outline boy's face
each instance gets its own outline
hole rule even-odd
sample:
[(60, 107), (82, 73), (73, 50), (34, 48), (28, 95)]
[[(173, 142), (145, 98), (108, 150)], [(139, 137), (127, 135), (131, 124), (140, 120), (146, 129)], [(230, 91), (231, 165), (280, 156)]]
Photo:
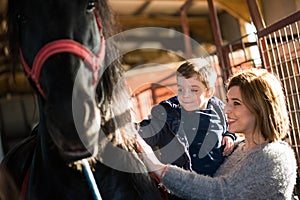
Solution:
[(211, 91), (207, 89), (203, 83), (198, 80), (196, 75), (192, 76), (192, 77), (187, 79), (182, 76), (177, 76), (178, 95), (178, 99), (180, 104), (185, 110), (190, 111), (202, 109), (206, 109), (208, 101), (211, 97)]

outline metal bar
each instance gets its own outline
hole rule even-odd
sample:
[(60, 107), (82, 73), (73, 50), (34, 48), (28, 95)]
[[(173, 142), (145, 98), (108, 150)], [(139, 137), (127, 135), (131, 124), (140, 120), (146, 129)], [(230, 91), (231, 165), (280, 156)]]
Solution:
[[(282, 82), (283, 86), (285, 90), (285, 95), (287, 99), (287, 108), (289, 112), (289, 116), (291, 125), (291, 132), (289, 133), (290, 145), (294, 148), (296, 155), (298, 163), (300, 162), (300, 148), (299, 144), (300, 140), (299, 132), (300, 114), (299, 101), (300, 103), (299, 86), (300, 76), (299, 74), (300, 70), (299, 51), (300, 53), (299, 43), (300, 37), (299, 28), (300, 12), (297, 12), (282, 20), (262, 30), (257, 33), (261, 55), (265, 55), (261, 58), (263, 59), (264, 66), (279, 76)], [(263, 44), (265, 47), (261, 48)]]
[[(289, 63), (291, 67), (291, 74), (289, 70), (287, 70), (290, 84), (291, 94), (290, 92), (293, 109), (290, 110), (295, 112), (291, 112), (290, 115), (292, 126), (294, 130), (293, 132), (293, 136), (296, 149), (297, 155), (299, 154), (299, 144), (297, 144), (297, 141), (300, 141), (299, 131), (300, 125), (299, 127), (300, 120), (298, 116), (299, 116), (299, 101), (300, 103), (299, 87), (297, 81), (297, 74), (299, 78), (299, 61), (298, 56), (296, 56), (296, 59), (293, 59), (293, 55), (296, 55), (298, 50), (297, 50), (295, 41), (294, 37), (294, 30), (292, 25), (290, 25), (284, 28), (285, 36), (287, 38), (290, 34), (292, 38), (291, 42), (287, 42), (287, 47), (289, 59)], [(298, 67), (297, 73), (294, 67)], [(295, 31), (297, 31), (299, 36), (299, 31), (296, 29)], [(294, 61), (296, 61), (296, 65), (295, 66)], [(285, 39), (288, 40), (288, 38)], [(289, 34), (288, 32), (289, 29)], [(289, 44), (292, 43), (291, 45)]]
[[(293, 91), (292, 86), (291, 79), (292, 77), (290, 73), (288, 64), (288, 60), (286, 56), (287, 55), (286, 48), (289, 42), (287, 42), (289, 41), (282, 38), (287, 37), (286, 29), (285, 28), (283, 35), (281, 30), (278, 30), (279, 42), (276, 39), (275, 41), (278, 51), (278, 56), (280, 63), (281, 70), (282, 76), (282, 81), (284, 85), (285, 90), (285, 94), (287, 98), (289, 97), (293, 98), (292, 91)], [(293, 109), (293, 105), (295, 105), (291, 99), (287, 99), (287, 107), (290, 112), (289, 113), (290, 122), (293, 128), (294, 126), (295, 128), (292, 111)], [(297, 143), (295, 131), (292, 135), (295, 144)], [(295, 147), (296, 154), (299, 160), (299, 149)], [(286, 74), (284, 74), (284, 70), (286, 70)], [(291, 68), (293, 68), (293, 64), (292, 63)], [(297, 147), (297, 145), (294, 146)], [(280, 51), (281, 48), (281, 53)]]
[(257, 32), (259, 38), (263, 37), (285, 27), (286, 26), (290, 24), (292, 24), (300, 20), (300, 11), (297, 12), (281, 20), (276, 23), (273, 24), (262, 30), (259, 30), (258, 33)]

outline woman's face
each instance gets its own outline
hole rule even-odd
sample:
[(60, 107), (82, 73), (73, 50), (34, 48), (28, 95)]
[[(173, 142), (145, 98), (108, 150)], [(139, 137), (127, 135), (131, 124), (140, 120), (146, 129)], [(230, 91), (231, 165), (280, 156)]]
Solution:
[(241, 87), (235, 86), (233, 86), (228, 90), (227, 95), (227, 103), (225, 106), (224, 111), (227, 117), (228, 125), (228, 130), (229, 132), (238, 133), (249, 134), (253, 134), (255, 129), (255, 115), (247, 108), (242, 99), (240, 88)]
[(185, 110), (190, 111), (202, 109), (206, 109), (208, 100), (211, 96), (209, 91), (202, 82), (198, 80), (196, 75), (189, 78), (187, 79), (182, 76), (178, 76), (177, 78), (178, 94), (178, 99), (180, 103), (180, 104)]

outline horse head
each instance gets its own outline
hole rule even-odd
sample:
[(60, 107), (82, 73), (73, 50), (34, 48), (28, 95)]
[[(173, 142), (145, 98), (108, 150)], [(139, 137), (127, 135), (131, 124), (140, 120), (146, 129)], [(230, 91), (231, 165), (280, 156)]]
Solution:
[(9, 38), (12, 56), (15, 60), (20, 59), (29, 78), (38, 95), (40, 111), (40, 124), (39, 130), (43, 130), (48, 132), (50, 136), (41, 136), (51, 138), (58, 151), (64, 159), (71, 161), (87, 157), (97, 153), (98, 138), (101, 118), (96, 95), (96, 89), (99, 78), (99, 69), (104, 66), (105, 50), (105, 43), (101, 21), (96, 8), (97, 4), (94, 0), (73, 1), (63, 0), (44, 1), (36, 0), (13, 0), (8, 2), (8, 8)]

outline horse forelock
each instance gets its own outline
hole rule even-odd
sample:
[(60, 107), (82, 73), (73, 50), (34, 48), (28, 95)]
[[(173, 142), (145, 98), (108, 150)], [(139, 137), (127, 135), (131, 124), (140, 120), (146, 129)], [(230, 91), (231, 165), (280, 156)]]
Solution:
[[(97, 90), (97, 94), (99, 99), (100, 109), (102, 114), (102, 118), (103, 128), (107, 134), (113, 133), (113, 140), (116, 140), (116, 143), (121, 144), (124, 148), (131, 149), (134, 145), (134, 134), (136, 131), (132, 122), (132, 103), (129, 95), (125, 86), (126, 84), (124, 80), (124, 72), (118, 55), (118, 49), (112, 45), (108, 45), (106, 48), (106, 59), (103, 75), (100, 80), (98, 84)], [(103, 32), (106, 39), (111, 39), (110, 37), (119, 31), (115, 25), (114, 18), (113, 14), (108, 5), (106, 1), (98, 0), (97, 7), (103, 28)], [(113, 108), (113, 111), (109, 110)], [(113, 62), (111, 60), (114, 58)]]

